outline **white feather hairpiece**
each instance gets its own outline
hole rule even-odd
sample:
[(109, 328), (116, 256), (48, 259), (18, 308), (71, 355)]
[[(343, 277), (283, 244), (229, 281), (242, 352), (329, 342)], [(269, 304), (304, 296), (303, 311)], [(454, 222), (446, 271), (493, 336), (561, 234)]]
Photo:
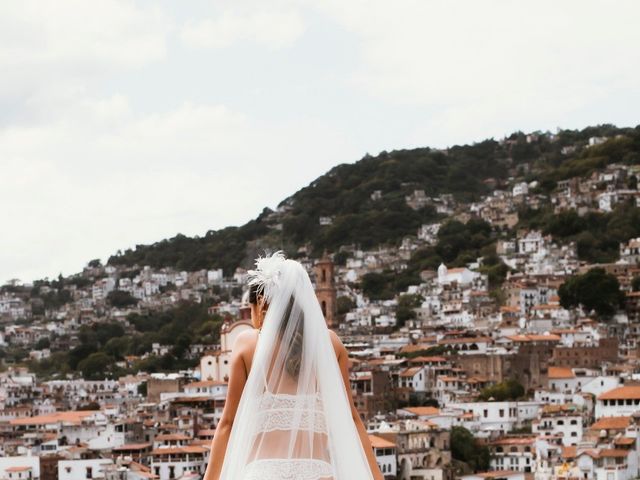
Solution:
[(246, 271), (249, 281), (248, 286), (258, 285), (258, 290), (268, 302), (271, 300), (280, 280), (281, 270), (286, 259), (283, 252), (280, 250), (275, 252), (270, 256), (259, 256), (255, 261), (256, 269)]

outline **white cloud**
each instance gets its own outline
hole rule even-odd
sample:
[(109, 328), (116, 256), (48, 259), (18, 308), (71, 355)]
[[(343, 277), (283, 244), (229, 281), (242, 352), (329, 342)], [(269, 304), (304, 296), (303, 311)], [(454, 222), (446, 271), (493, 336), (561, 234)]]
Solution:
[(215, 18), (210, 18), (195, 22), (191, 22), (184, 26), (180, 35), (183, 42), (188, 46), (203, 48), (225, 48), (239, 42), (252, 42), (273, 49), (278, 49), (292, 45), (304, 32), (305, 26), (301, 15), (293, 11), (280, 12), (276, 11), (260, 11), (240, 12), (227, 10)]
[(140, 8), (131, 2), (123, 0), (102, 0), (98, 2), (88, 2), (84, 0), (22, 0), (15, 2), (0, 2), (0, 64), (2, 68), (2, 78), (0, 82), (0, 104), (19, 105), (24, 109), (32, 97), (55, 96), (58, 89), (84, 89), (86, 80), (99, 80), (110, 74), (129, 69), (137, 69), (165, 58), (167, 36), (173, 27), (171, 20), (157, 8)]
[[(12, 271), (25, 278), (77, 271), (91, 258), (113, 254), (115, 250), (172, 236), (178, 232), (193, 235), (255, 217), (259, 211), (255, 205), (274, 207), (284, 197), (283, 192), (291, 193), (331, 167), (336, 159), (357, 152), (342, 135), (313, 122), (258, 124), (245, 115), (223, 106), (184, 103), (178, 109), (147, 114), (135, 114), (122, 94), (103, 99), (78, 97), (53, 121), (44, 126), (18, 126), (0, 130), (0, 178), (7, 180), (0, 191), (0, 203), (13, 206), (3, 222), (19, 227), (0, 238), (0, 264), (5, 275)], [(30, 251), (27, 257), (20, 251)]]
[[(640, 2), (625, 0), (612, 4), (600, 1), (568, 1), (515, 2), (507, 0), (444, 2), (417, 0), (386, 1), (382, 0), (344, 2), (336, 0), (309, 4), (327, 14), (357, 38), (361, 57), (351, 74), (351, 82), (377, 99), (396, 106), (429, 109), (425, 130), (435, 126), (438, 132), (430, 138), (469, 139), (469, 127), (482, 135), (506, 132), (518, 124), (538, 122), (538, 127), (563, 124), (573, 113), (602, 101), (617, 87), (639, 94), (640, 78), (640, 30), (636, 27), (640, 12)], [(489, 123), (498, 130), (488, 130)]]

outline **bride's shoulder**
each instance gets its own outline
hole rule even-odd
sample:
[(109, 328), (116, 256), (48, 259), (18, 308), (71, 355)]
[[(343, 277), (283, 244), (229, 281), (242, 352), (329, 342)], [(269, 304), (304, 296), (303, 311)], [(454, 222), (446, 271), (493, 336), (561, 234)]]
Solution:
[(259, 334), (257, 329), (252, 328), (244, 331), (239, 334), (236, 339), (234, 344), (234, 348), (242, 349), (246, 348), (250, 348), (256, 345)]
[(343, 344), (340, 338), (336, 332), (330, 329), (329, 330), (329, 335), (333, 346), (337, 356), (339, 357), (342, 353), (342, 352), (346, 352), (346, 349)]

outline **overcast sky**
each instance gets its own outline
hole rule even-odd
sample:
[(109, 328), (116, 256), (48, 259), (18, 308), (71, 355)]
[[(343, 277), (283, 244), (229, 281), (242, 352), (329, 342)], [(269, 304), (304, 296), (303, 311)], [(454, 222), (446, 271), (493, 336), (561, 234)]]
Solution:
[(16, 277), (24, 281), (79, 272), (86, 262), (141, 243), (149, 243), (182, 233), (190, 236), (252, 219), (266, 206), (274, 208), (280, 201), (339, 163), (356, 161), (366, 153), (418, 146), (443, 146), (505, 136), (513, 131), (553, 130), (603, 123), (636, 126), (640, 110), (640, 3), (636, 0), (492, 1), (284, 0), (228, 1), (22, 0), (0, 2), (0, 282)]

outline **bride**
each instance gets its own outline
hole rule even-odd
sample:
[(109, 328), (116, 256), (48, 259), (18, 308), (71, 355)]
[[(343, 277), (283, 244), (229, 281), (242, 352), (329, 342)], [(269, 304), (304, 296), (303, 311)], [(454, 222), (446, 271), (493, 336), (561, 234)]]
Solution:
[(255, 270), (248, 271), (252, 320), (256, 329), (245, 332), (238, 336), (232, 351), (226, 404), (215, 433), (209, 462), (203, 480), (383, 480), (364, 426), (353, 403), (349, 382), (347, 351), (336, 334), (328, 329), (308, 274), (299, 262), (286, 258), (280, 251), (270, 256), (257, 258)]

